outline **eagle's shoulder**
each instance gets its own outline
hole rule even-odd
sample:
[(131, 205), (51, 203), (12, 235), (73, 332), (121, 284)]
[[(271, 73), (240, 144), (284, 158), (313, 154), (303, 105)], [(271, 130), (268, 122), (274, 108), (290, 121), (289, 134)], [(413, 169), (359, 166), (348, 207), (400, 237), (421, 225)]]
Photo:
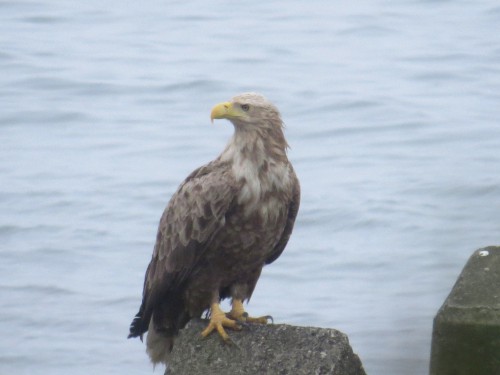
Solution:
[(225, 223), (225, 214), (231, 208), (238, 189), (238, 184), (232, 175), (230, 165), (217, 159), (193, 171), (181, 184), (170, 200), (160, 220), (153, 254), (152, 265), (153, 269), (149, 270), (147, 277), (147, 284), (151, 285), (161, 280), (163, 275), (168, 274), (170, 279), (180, 282), (185, 277), (197, 258), (203, 251)]

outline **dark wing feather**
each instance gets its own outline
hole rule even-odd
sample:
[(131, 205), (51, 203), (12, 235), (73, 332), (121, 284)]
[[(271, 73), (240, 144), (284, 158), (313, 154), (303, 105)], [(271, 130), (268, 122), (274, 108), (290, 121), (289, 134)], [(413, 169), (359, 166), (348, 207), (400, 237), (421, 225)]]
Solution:
[(146, 272), (144, 284), (142, 305), (130, 328), (130, 337), (141, 336), (147, 329), (154, 309), (170, 294), (180, 287), (189, 275), (192, 268), (218, 232), (225, 223), (225, 214), (232, 206), (236, 192), (236, 185), (231, 173), (229, 164), (215, 161), (196, 170), (188, 176), (172, 197), (160, 220), (156, 242), (151, 261)]
[(281, 237), (268, 258), (267, 258), (265, 263), (269, 264), (273, 262), (281, 255), (287, 244), (292, 232), (297, 214), (299, 209), (300, 203), (300, 185), (297, 177), (292, 169), (293, 182), (292, 187), (291, 199), (288, 208), (287, 218), (285, 226)]

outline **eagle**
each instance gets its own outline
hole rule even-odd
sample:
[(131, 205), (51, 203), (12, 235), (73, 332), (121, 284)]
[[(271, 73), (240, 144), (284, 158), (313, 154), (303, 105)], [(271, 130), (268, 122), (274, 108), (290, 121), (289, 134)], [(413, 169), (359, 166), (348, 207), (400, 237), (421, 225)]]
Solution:
[[(300, 187), (298, 179), (287, 156), (288, 145), (283, 132), (284, 125), (277, 107), (258, 93), (244, 93), (213, 107), (210, 119), (228, 119), (234, 126), (234, 132), (226, 147), (217, 158), (193, 171), (178, 188), (171, 198), (161, 217), (152, 257), (145, 274), (142, 303), (130, 326), (129, 337), (141, 337), (148, 330), (146, 342), (147, 352), (153, 364), (167, 363), (176, 335), (192, 318), (201, 318), (205, 311), (210, 317), (207, 327), (200, 333), (203, 338), (215, 330), (225, 342), (230, 340), (225, 328), (238, 330), (246, 323), (267, 323), (270, 316), (250, 317), (242, 304), (250, 299), (264, 266), (273, 262), (283, 253), (292, 232), (300, 203)], [(227, 298), (231, 298), (231, 310), (226, 314), (221, 310), (220, 301)]]

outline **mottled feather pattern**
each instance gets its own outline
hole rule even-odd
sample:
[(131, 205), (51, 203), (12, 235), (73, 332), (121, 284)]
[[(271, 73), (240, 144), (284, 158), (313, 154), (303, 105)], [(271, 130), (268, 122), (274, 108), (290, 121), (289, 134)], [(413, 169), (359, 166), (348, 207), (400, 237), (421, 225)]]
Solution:
[(151, 268), (146, 275), (145, 295), (154, 287), (159, 285), (163, 288), (172, 288), (182, 283), (196, 261), (220, 230), (225, 225), (225, 214), (229, 209), (237, 188), (237, 184), (228, 172), (227, 163), (215, 161), (194, 171), (184, 182), (172, 197), (160, 220), (157, 238), (151, 263)]
[(224, 298), (247, 300), (251, 297), (263, 267), (277, 259), (283, 251), (290, 237), (300, 203), (300, 189), (298, 180), (286, 154), (287, 144), (283, 134), (283, 123), (276, 107), (260, 95), (250, 93), (233, 98), (228, 106), (233, 106), (235, 115), (229, 118), (236, 129), (225, 149), (217, 159), (191, 173), (175, 192), (161, 217), (152, 258), (145, 275), (142, 305), (131, 326), (129, 337), (141, 336), (148, 329), (147, 350), (153, 363), (165, 362), (173, 344), (173, 337), (192, 317), (198, 317), (213, 304)]

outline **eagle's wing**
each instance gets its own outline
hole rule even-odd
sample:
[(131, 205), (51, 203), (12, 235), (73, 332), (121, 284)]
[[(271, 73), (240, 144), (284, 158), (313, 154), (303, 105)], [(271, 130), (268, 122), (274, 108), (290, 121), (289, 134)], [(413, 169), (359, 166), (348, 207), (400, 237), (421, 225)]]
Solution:
[(297, 177), (290, 164), (290, 168), (292, 168), (292, 174), (293, 178), (292, 187), (291, 198), (288, 207), (287, 219), (285, 225), (283, 232), (280, 239), (267, 259), (265, 263), (269, 264), (275, 261), (281, 254), (285, 248), (291, 235), (299, 208), (300, 202), (300, 185)]
[(202, 250), (208, 245), (215, 235), (225, 225), (225, 215), (233, 203), (236, 191), (236, 187), (228, 166), (219, 162), (215, 162), (195, 170), (183, 183), (172, 197), (160, 221), (157, 237), (152, 260), (156, 265), (155, 269), (149, 271), (146, 280), (148, 289), (152, 288), (161, 281), (163, 272), (169, 275), (169, 281), (177, 284), (182, 282)]
[(233, 205), (237, 187), (228, 165), (219, 161), (214, 161), (192, 172), (180, 186), (171, 199), (161, 218), (152, 258), (145, 275), (142, 305), (130, 328), (130, 336), (139, 336), (147, 330), (153, 311), (168, 293), (172, 293), (189, 275), (192, 268), (216, 235), (225, 223), (225, 215)]

